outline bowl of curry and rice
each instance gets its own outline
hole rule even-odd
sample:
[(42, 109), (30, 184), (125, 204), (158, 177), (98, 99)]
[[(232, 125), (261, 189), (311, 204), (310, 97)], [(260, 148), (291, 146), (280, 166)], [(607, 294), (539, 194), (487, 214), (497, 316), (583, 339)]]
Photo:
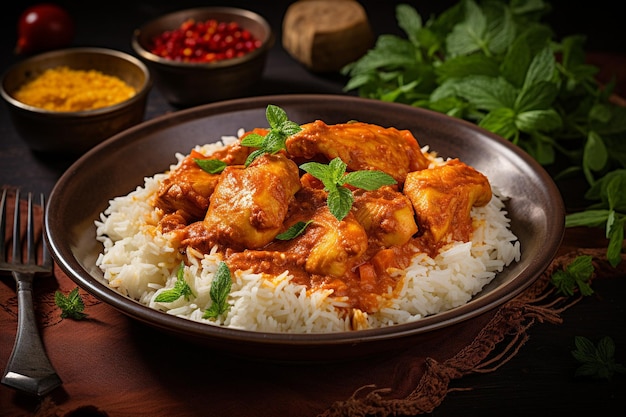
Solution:
[[(423, 109), (348, 96), (292, 95), (238, 99), (196, 107), (148, 122), (115, 136), (75, 162), (57, 183), (49, 199), (46, 232), (57, 263), (82, 288), (131, 317), (165, 331), (169, 336), (201, 343), (212, 348), (252, 358), (294, 361), (335, 360), (382, 353), (419, 343), (420, 337), (475, 317), (515, 297), (534, 282), (545, 269), (558, 249), (564, 230), (564, 209), (558, 190), (544, 169), (516, 146), (469, 123)], [(116, 158), (100, 157), (114, 152)]]
[(33, 56), (16, 63), (3, 74), (0, 93), (5, 102), (15, 128), (33, 151), (80, 155), (102, 141), (125, 129), (143, 121), (148, 93), (152, 85), (149, 70), (141, 61), (130, 55), (116, 50), (84, 47), (57, 50)]

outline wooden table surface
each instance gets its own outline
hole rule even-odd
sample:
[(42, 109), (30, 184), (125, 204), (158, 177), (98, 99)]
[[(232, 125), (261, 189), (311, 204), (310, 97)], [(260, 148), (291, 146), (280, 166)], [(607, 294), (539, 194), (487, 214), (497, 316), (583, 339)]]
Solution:
[[(578, 363), (572, 357), (575, 336), (584, 336), (595, 341), (604, 336), (611, 336), (616, 344), (616, 361), (626, 365), (626, 276), (622, 276), (594, 282), (595, 295), (585, 298), (562, 314), (563, 323), (558, 325), (545, 324), (534, 326), (530, 331), (530, 338), (517, 355), (495, 372), (465, 377), (461, 385), (473, 389), (450, 392), (443, 403), (431, 415), (436, 416), (476, 415), (480, 416), (555, 415), (559, 416), (598, 415), (626, 415), (626, 375), (617, 375), (611, 382), (573, 377)], [(193, 2), (178, 1), (174, 2), (139, 2), (131, 4), (122, 14), (111, 6), (89, 2), (67, 6), (77, 20), (76, 46), (103, 46), (131, 53), (130, 38), (133, 28), (152, 17), (168, 11), (184, 8)], [(342, 90), (346, 80), (336, 74), (312, 74), (292, 59), (280, 45), (280, 22), (289, 1), (260, 2), (244, 1), (218, 3), (245, 7), (259, 12), (267, 18), (278, 33), (276, 45), (271, 50), (263, 80), (256, 94), (311, 93), (345, 94)], [(11, 124), (6, 109), (0, 110), (0, 184), (49, 194), (60, 175), (74, 161), (32, 153), (21, 140)], [(12, 54), (15, 38), (15, 22), (24, 5), (12, 4), (2, 13), (0, 45), (0, 71), (20, 59)], [(599, 51), (592, 55), (594, 63), (602, 65), (603, 73), (624, 73), (624, 45), (595, 38), (591, 43)], [(376, 34), (397, 32), (392, 1), (364, 1)], [(569, 246), (602, 244), (602, 235), (591, 231), (568, 231), (564, 245)], [(156, 88), (150, 94), (145, 120), (176, 110), (166, 102)], [(581, 24), (578, 30), (601, 35), (593, 26)], [(560, 22), (562, 30), (572, 30), (575, 21)], [(438, 4), (433, 10), (438, 11), (444, 5)], [(605, 17), (610, 20), (614, 14), (609, 12)], [(8, 356), (9, 352), (0, 351), (0, 355)], [(414, 2), (419, 10), (421, 2)]]

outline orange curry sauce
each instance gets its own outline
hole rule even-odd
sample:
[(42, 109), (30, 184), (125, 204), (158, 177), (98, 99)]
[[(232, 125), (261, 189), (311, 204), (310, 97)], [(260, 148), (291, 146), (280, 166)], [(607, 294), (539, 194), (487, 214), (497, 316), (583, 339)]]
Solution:
[[(164, 214), (159, 225), (163, 232), (175, 232), (182, 252), (191, 247), (206, 254), (215, 246), (222, 254), (231, 271), (241, 270), (278, 275), (288, 270), (295, 282), (313, 289), (332, 289), (335, 296), (346, 297), (350, 306), (369, 313), (376, 311), (399, 290), (404, 270), (418, 251), (434, 257), (442, 246), (452, 241), (469, 241), (473, 228), (470, 213), (471, 207), (485, 205), (491, 200), (491, 189), (486, 176), (455, 159), (432, 165), (433, 159), (422, 152), (417, 141), (409, 131), (357, 122), (333, 125), (317, 121), (302, 126), (302, 131), (288, 138), (285, 151), (259, 156), (246, 168), (244, 162), (253, 150), (237, 142), (207, 157), (193, 150), (163, 183), (153, 205)], [(327, 193), (320, 181), (298, 168), (305, 161), (327, 162), (338, 156), (347, 164), (347, 171), (371, 169), (382, 171), (393, 177), (398, 183), (371, 191), (351, 188), (355, 201), (349, 213), (341, 222), (330, 213), (326, 204)], [(219, 159), (228, 166), (220, 174), (208, 174), (196, 164), (195, 159)], [(313, 220), (302, 234), (290, 240), (277, 240), (276, 236), (298, 222)], [(267, 130), (256, 128), (253, 132), (265, 135)]]

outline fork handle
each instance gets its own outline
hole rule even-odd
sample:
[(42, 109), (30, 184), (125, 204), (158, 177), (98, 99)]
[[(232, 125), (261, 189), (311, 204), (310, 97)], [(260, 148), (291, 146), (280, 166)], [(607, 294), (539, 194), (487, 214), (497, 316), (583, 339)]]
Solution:
[(39, 332), (35, 316), (32, 291), (34, 274), (13, 272), (17, 287), (18, 305), (18, 322), (17, 333), (14, 346), (1, 382), (6, 385), (40, 396), (45, 395), (61, 384), (61, 380), (47, 357)]

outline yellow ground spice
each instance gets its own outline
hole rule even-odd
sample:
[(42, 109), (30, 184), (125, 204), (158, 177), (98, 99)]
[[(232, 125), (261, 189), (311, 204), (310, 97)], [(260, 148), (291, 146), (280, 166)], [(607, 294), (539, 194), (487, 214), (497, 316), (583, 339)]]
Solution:
[(76, 70), (63, 66), (46, 70), (42, 74), (31, 81), (26, 83), (15, 92), (14, 97), (25, 104), (53, 111), (68, 112), (91, 110), (114, 105), (135, 96), (136, 90), (117, 77), (104, 74), (96, 70)]

